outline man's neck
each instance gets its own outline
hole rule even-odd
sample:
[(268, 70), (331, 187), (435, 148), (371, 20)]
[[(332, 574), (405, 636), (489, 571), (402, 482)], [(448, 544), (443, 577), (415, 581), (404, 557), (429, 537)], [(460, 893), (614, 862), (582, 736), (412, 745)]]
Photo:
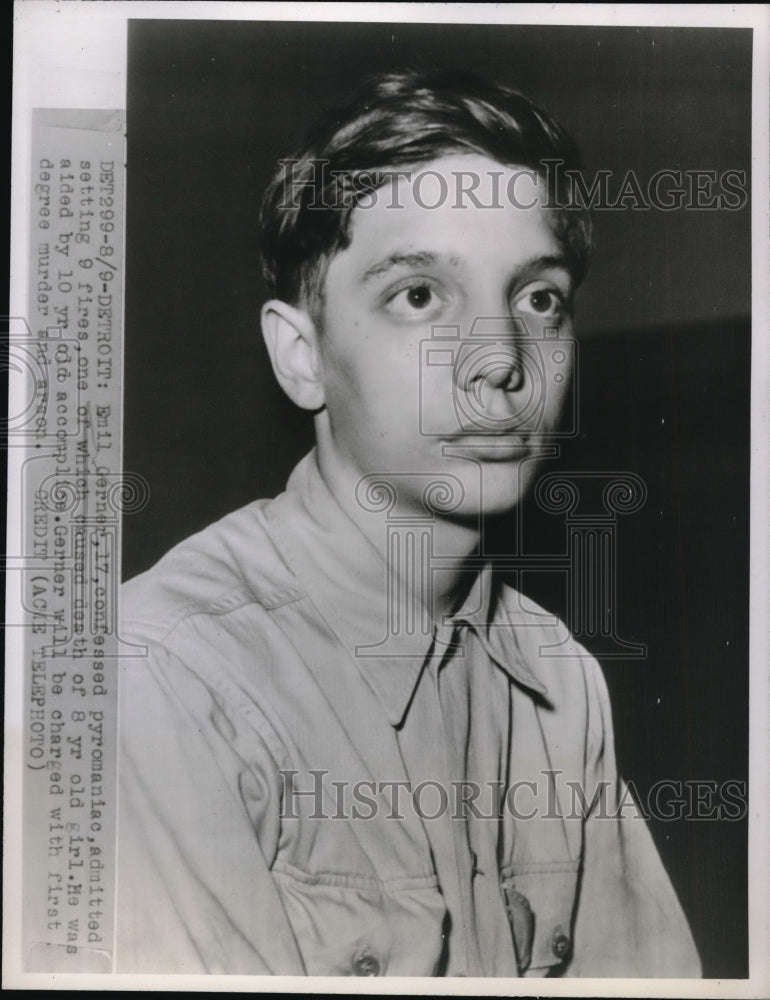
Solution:
[[(408, 473), (393, 474), (382, 473), (365, 482), (319, 448), (317, 454), (318, 466), (323, 480), (337, 502), (385, 560), (389, 571), (398, 573), (403, 567), (392, 565), (393, 535), (406, 536), (422, 524), (430, 530), (430, 551), (416, 554), (419, 559), (437, 557), (425, 573), (410, 574), (407, 586), (420, 587), (419, 581), (430, 579), (430, 592), (416, 594), (431, 614), (434, 622), (440, 623), (444, 616), (458, 609), (470, 588), (477, 571), (468, 564), (477, 551), (481, 530), (475, 519), (451, 519), (411, 499), (419, 490), (407, 489), (410, 477)], [(415, 482), (421, 473), (413, 473)]]

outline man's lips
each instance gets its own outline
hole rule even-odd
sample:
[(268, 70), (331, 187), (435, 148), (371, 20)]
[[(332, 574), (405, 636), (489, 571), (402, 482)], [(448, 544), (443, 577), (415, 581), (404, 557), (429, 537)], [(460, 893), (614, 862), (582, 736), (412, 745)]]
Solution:
[(532, 453), (532, 447), (527, 436), (509, 431), (496, 431), (480, 432), (476, 431), (457, 434), (443, 439), (443, 444), (462, 449), (474, 457), (482, 458), (493, 461), (508, 461), (525, 458)]

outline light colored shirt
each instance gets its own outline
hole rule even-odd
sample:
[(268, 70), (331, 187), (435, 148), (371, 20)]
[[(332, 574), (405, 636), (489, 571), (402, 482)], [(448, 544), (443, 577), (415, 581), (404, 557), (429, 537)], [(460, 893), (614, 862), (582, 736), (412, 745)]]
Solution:
[(387, 629), (394, 591), (385, 561), (339, 506), (323, 482), (312, 452), (295, 470), (283, 495), (245, 507), (177, 546), (153, 568), (124, 587), (120, 636), (137, 645), (137, 656), (120, 659), (120, 784), (116, 970), (126, 972), (349, 975), (580, 976), (699, 976), (701, 969), (686, 920), (648, 832), (617, 776), (608, 695), (599, 666), (558, 620), (496, 580), (490, 566), (480, 571), (460, 611), (435, 628)]

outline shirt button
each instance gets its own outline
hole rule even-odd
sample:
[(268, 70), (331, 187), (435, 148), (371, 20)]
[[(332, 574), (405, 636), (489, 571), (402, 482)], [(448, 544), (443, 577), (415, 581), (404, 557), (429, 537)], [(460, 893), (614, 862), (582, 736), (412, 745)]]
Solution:
[(555, 957), (562, 959), (566, 956), (570, 946), (570, 939), (559, 926), (557, 927), (553, 935), (551, 943), (551, 950)]
[(377, 957), (370, 950), (363, 950), (354, 956), (352, 964), (354, 974), (360, 976), (376, 976), (380, 974), (380, 963)]

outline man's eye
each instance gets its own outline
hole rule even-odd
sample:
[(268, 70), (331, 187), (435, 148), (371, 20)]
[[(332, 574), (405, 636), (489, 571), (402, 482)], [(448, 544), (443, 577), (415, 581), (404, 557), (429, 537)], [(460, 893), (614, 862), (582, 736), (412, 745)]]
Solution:
[(430, 288), (425, 285), (418, 285), (406, 290), (406, 300), (411, 307), (418, 310), (426, 308), (430, 305), (433, 299), (433, 294)]
[(564, 303), (561, 296), (553, 290), (544, 288), (531, 291), (520, 297), (514, 304), (514, 309), (519, 312), (531, 314), (547, 318), (556, 318), (564, 313)]
[(425, 281), (419, 281), (402, 288), (390, 297), (387, 303), (387, 310), (399, 317), (409, 318), (423, 314), (432, 313), (441, 307), (443, 300), (437, 290), (429, 283)]

